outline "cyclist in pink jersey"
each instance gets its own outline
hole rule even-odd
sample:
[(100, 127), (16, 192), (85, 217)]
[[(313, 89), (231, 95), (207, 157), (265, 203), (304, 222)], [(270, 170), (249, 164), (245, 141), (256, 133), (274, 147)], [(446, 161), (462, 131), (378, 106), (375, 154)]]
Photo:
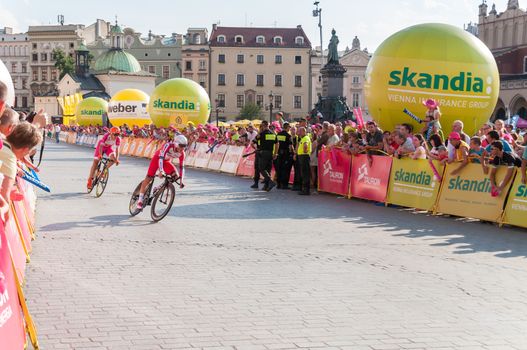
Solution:
[[(184, 187), (183, 179), (184, 171), (185, 150), (188, 143), (187, 138), (183, 135), (176, 135), (173, 140), (168, 141), (160, 150), (156, 151), (152, 158), (145, 178), (142, 183), (137, 204), (137, 209), (142, 209), (144, 204), (143, 201), (145, 192), (148, 186), (154, 178), (159, 169), (159, 176), (162, 177), (168, 175), (181, 178), (180, 188)], [(179, 172), (172, 162), (172, 160), (177, 158), (179, 161)]]
[[(109, 169), (114, 163), (118, 165), (119, 163), (119, 148), (121, 140), (120, 136), (120, 129), (117, 127), (112, 127), (109, 132), (105, 134), (95, 147), (94, 158), (87, 183), (87, 187), (90, 189), (92, 186), (92, 179), (98, 164), (99, 160), (105, 155), (111, 160), (108, 164)], [(114, 151), (114, 146), (116, 147)]]

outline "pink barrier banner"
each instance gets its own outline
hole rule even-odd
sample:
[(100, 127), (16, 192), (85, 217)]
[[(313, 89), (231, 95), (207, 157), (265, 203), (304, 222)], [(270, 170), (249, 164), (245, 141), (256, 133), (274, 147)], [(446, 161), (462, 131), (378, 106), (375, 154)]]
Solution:
[[(251, 155), (244, 158), (242, 157), (239, 163), (238, 170), (237, 168), (236, 175), (240, 176), (244, 176), (251, 177), (254, 175), (254, 170), (255, 154), (251, 154)], [(248, 154), (254, 151), (254, 149), (250, 147), (246, 147), (243, 153), (244, 154)]]
[(13, 217), (13, 213), (11, 211), (8, 219), (5, 224), (5, 233), (8, 243), (12, 258), (20, 281), (24, 281), (25, 275), (26, 259), (26, 255), (22, 241), (17, 227)]
[(199, 143), (198, 146), (194, 164), (195, 167), (204, 168), (206, 168), (208, 164), (211, 153), (206, 153), (208, 152), (209, 148), (208, 144), (204, 143)]
[(25, 348), (25, 341), (26, 337), (21, 308), (19, 302), (17, 288), (7, 240), (3, 227), (0, 226), (0, 349), (7, 349), (20, 350)]
[(208, 169), (218, 171), (220, 170), (222, 163), (229, 146), (227, 145), (222, 144), (215, 147), (214, 147), (213, 151), (209, 152), (210, 156), (208, 165), (207, 166)]
[(220, 171), (225, 173), (236, 174), (237, 168), (238, 170), (238, 165), (241, 159), (244, 152), (244, 147), (240, 146), (229, 146), (226, 154), (221, 165)]
[(319, 191), (337, 194), (345, 196), (349, 195), (349, 187), (351, 168), (351, 154), (338, 148), (333, 148), (329, 149), (324, 146), (318, 154), (318, 187)]
[(361, 154), (356, 156), (353, 156), (351, 170), (350, 197), (354, 197), (381, 202), (385, 202), (386, 200), (392, 162), (392, 158), (388, 156), (371, 156), (372, 162), (370, 167), (367, 155)]

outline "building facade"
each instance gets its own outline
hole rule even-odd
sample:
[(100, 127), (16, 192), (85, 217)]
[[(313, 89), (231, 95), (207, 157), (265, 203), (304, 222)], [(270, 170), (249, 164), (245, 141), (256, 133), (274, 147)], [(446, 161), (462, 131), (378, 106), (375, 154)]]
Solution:
[(186, 35), (184, 37), (182, 48), (182, 77), (198, 82), (203, 87), (209, 91), (209, 57), (208, 30), (205, 28), (189, 28)]
[[(353, 41), (351, 49), (347, 48), (344, 52), (339, 52), (339, 61), (347, 70), (344, 75), (343, 88), (343, 94), (350, 109), (358, 107), (362, 109), (365, 115), (368, 111), (364, 95), (364, 78), (366, 69), (371, 57), (366, 48), (362, 50), (359, 38), (355, 37)], [(318, 96), (322, 94), (322, 78), (320, 70), (326, 63), (326, 57), (321, 65), (322, 58), (319, 51), (313, 53), (311, 60), (311, 77), (312, 83), (311, 94), (313, 103), (318, 102)]]
[(11, 28), (5, 28), (0, 30), (0, 58), (4, 63), (10, 73), (15, 90), (15, 101), (13, 106), (16, 110), (29, 111), (33, 104), (30, 88), (30, 43), (27, 33), (18, 33), (14, 34)]
[[(283, 112), (286, 117), (292, 119), (306, 116), (312, 107), (311, 92), (311, 78), (310, 74), (311, 44), (301, 26), (294, 28), (268, 28), (222, 27), (213, 25), (210, 41), (210, 73), (209, 94), (212, 101), (212, 107), (220, 109), (219, 116), (231, 120), (237, 117), (244, 106), (250, 103), (259, 105), (265, 110), (272, 103), (274, 110)], [(264, 111), (261, 117), (267, 119)]]
[[(135, 31), (131, 28), (125, 28), (123, 31), (124, 35), (123, 42), (123, 49), (135, 57), (141, 65), (142, 70), (150, 73), (156, 75), (156, 85), (166, 80), (173, 78), (181, 77), (181, 42), (182, 40), (181, 35), (174, 33), (169, 37), (153, 35), (150, 31), (147, 38), (141, 38), (141, 33)], [(87, 45), (95, 60), (96, 60), (112, 46), (109, 35), (107, 37), (98, 39), (94, 42)]]

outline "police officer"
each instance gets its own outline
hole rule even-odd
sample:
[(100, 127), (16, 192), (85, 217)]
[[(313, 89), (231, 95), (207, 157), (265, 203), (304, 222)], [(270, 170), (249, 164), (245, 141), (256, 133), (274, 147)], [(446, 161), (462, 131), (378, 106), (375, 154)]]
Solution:
[(263, 189), (266, 191), (269, 191), (276, 186), (276, 182), (272, 181), (270, 174), (272, 169), (273, 156), (275, 153), (275, 147), (277, 147), (277, 139), (276, 134), (272, 132), (269, 128), (269, 123), (266, 121), (262, 121), (261, 127), (261, 131), (259, 135), (259, 150), (257, 151), (259, 158), (259, 172), (264, 178), (264, 185)]
[[(253, 185), (249, 187), (253, 189), (258, 189), (259, 187), (260, 173), (259, 165), (260, 155), (259, 151), (260, 149), (260, 133), (258, 133), (251, 142), (251, 146), (255, 151), (254, 150), (255, 155), (254, 162), (254, 171), (253, 180), (254, 182)], [(260, 126), (260, 131), (262, 130), (262, 126)]]
[(306, 128), (302, 127), (298, 127), (298, 136), (300, 140), (298, 146), (296, 156), (299, 166), (301, 174), (301, 178), (302, 188), (300, 192), (297, 193), (300, 195), (310, 195), (310, 155), (312, 151), (312, 143), (310, 135), (306, 133)]
[(283, 128), (277, 135), (278, 145), (277, 150), (277, 154), (275, 154), (276, 161), (275, 165), (277, 181), (278, 185), (277, 186), (278, 189), (289, 189), (289, 179), (292, 166), (293, 156), (292, 138), (289, 132), (290, 130), (290, 124), (286, 122), (283, 124)]

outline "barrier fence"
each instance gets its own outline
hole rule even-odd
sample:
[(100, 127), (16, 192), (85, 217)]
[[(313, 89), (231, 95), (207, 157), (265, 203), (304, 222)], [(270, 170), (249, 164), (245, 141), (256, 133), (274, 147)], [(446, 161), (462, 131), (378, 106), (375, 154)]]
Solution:
[[(499, 196), (492, 197), (489, 176), (484, 174), (480, 164), (468, 164), (458, 175), (452, 175), (452, 170), (459, 165), (450, 163), (446, 167), (435, 161), (423, 160), (415, 160), (407, 158), (399, 159), (388, 156), (368, 156), (364, 154), (352, 155), (337, 148), (323, 148), (318, 155), (318, 191), (383, 203), (418, 209), (430, 212), (448, 214), (461, 217), (473, 218), (527, 228), (527, 220), (524, 219), (527, 212), (527, 187), (521, 183), (519, 171), (515, 170), (512, 180)], [(240, 176), (253, 177), (255, 157), (250, 147), (219, 145), (211, 148), (207, 143), (195, 143), (189, 147), (186, 159), (186, 166), (223, 172)], [(125, 138), (120, 145), (121, 154), (147, 158), (151, 158), (157, 149), (163, 146), (163, 142), (146, 139)], [(99, 138), (92, 136), (79, 136), (70, 131), (65, 137), (66, 142), (94, 147)], [(507, 169), (499, 168), (496, 177), (498, 182), (504, 178)]]
[(30, 262), (31, 242), (35, 237), (34, 232), (34, 217), (36, 198), (33, 188), (25, 181), (19, 178), (17, 184), (18, 191), (23, 195), (23, 200), (13, 202), (9, 209), (8, 218), (4, 224), (0, 224), (0, 349), (21, 350), (27, 348), (28, 342), (27, 333), (34, 349), (39, 349), (36, 331), (32, 318), (28, 311), (22, 288), (25, 279), (26, 265)]

